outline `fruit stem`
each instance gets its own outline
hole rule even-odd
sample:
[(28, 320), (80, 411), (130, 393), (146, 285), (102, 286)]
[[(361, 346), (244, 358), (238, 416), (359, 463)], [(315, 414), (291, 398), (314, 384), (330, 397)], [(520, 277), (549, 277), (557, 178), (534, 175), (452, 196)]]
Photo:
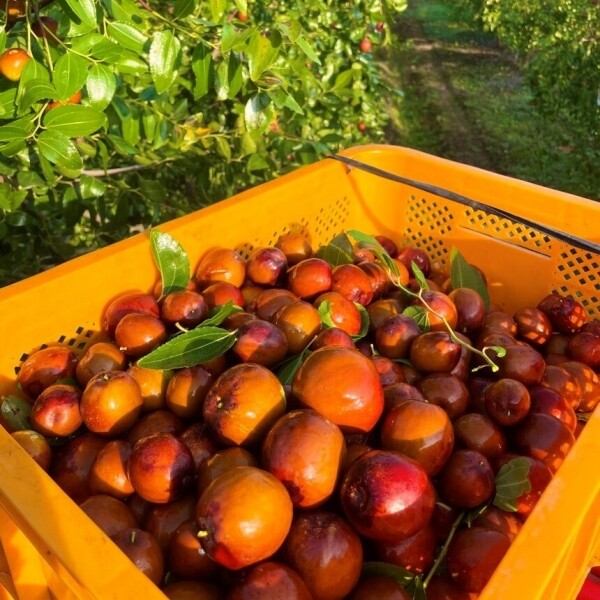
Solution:
[(447, 553), (450, 544), (456, 532), (466, 513), (466, 511), (462, 511), (453, 523), (447, 538), (434, 563), (423, 582), (423, 588), (426, 589), (430, 581), (439, 568)]

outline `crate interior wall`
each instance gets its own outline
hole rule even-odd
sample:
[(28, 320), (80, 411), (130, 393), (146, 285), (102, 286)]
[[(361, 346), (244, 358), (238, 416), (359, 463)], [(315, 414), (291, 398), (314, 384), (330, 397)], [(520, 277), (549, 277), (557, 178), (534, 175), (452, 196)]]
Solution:
[[(447, 263), (453, 245), (486, 273), (493, 301), (510, 313), (520, 306), (534, 305), (551, 290), (572, 295), (582, 302), (592, 317), (600, 317), (600, 280), (599, 257), (519, 223), (465, 207), (447, 199), (327, 159), (158, 228), (172, 234), (188, 252), (192, 266), (208, 248), (219, 245), (235, 247), (246, 257), (254, 247), (272, 244), (286, 231), (305, 232), (315, 248), (343, 230), (354, 229), (387, 235), (400, 244), (413, 244), (426, 250), (434, 261)], [(146, 600), (165, 597), (141, 575), (0, 427), (0, 536), (18, 598), (127, 598), (145, 596)], [(0, 328), (4, 342), (0, 360), (0, 393), (18, 393), (14, 378), (23, 359), (43, 343), (66, 343), (80, 353), (99, 337), (101, 314), (108, 301), (127, 290), (151, 290), (158, 276), (151, 257), (147, 233), (143, 233), (24, 281), (0, 290)], [(574, 599), (600, 541), (600, 476), (597, 458), (600, 453), (600, 412), (597, 411), (480, 598), (487, 600), (494, 598)], [(402, 148), (369, 146), (346, 151), (346, 155), (396, 174), (438, 186), (591, 241), (600, 242), (600, 206), (586, 200)]]

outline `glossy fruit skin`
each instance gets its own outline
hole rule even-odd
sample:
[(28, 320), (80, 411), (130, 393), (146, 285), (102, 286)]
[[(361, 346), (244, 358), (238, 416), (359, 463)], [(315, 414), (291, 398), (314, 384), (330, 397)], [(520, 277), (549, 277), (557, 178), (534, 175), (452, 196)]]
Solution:
[(339, 476), (340, 468), (346, 449), (345, 440), (339, 428), (330, 421), (313, 410), (304, 409), (290, 412), (282, 416), (271, 428), (264, 441), (262, 448), (262, 467), (278, 478), (287, 489), (295, 508), (313, 508), (325, 502), (333, 493)]
[(234, 250), (226, 248), (214, 248), (206, 253), (201, 259), (196, 271), (196, 280), (199, 287), (202, 290), (214, 283), (221, 282), (229, 283), (238, 288), (242, 286), (246, 277), (246, 265), (244, 260), (240, 254)]
[(208, 309), (212, 309), (216, 307), (221, 306), (230, 302), (237, 306), (244, 308), (245, 306), (245, 301), (242, 293), (239, 287), (227, 282), (217, 282), (210, 285), (203, 290), (202, 294)]
[(142, 411), (146, 413), (166, 408), (166, 389), (173, 371), (166, 371), (146, 368), (133, 364), (127, 369), (127, 373), (136, 381), (141, 392), (143, 403)]
[(66, 100), (60, 100), (49, 103), (47, 109), (49, 111), (60, 106), (71, 105), (76, 104), (80, 104), (82, 99), (82, 94), (81, 90), (79, 90), (76, 92)]
[(376, 331), (388, 317), (390, 317), (401, 314), (405, 307), (405, 304), (401, 303), (398, 299), (390, 298), (382, 298), (371, 303), (367, 308), (370, 321), (370, 331)]
[(346, 298), (340, 293), (336, 291), (331, 291), (320, 295), (314, 300), (314, 305), (318, 310), (322, 302), (329, 302), (330, 315), (335, 327), (341, 329), (350, 335), (357, 335), (361, 328), (361, 316), (354, 303)]
[(24, 393), (33, 401), (46, 388), (62, 379), (71, 379), (75, 377), (77, 358), (76, 354), (69, 348), (61, 346), (51, 346), (39, 350), (30, 355), (21, 365), (18, 375), (18, 383)]
[(214, 576), (217, 570), (217, 565), (207, 556), (202, 547), (198, 535), (198, 528), (194, 519), (189, 519), (182, 523), (177, 529), (171, 538), (167, 552), (168, 565), (171, 572), (181, 579), (198, 579), (207, 580)]
[(435, 502), (434, 488), (425, 471), (417, 462), (394, 451), (373, 450), (357, 459), (350, 467), (343, 480), (340, 491), (341, 504), (348, 519), (357, 531), (364, 536), (374, 540), (393, 542), (413, 535), (428, 523), (432, 516)]
[(498, 425), (488, 417), (482, 414), (473, 412), (474, 413), (466, 413), (454, 421), (453, 425), (457, 447), (477, 451), (484, 455), (490, 461), (500, 456), (506, 451), (507, 443), (506, 437)]
[(465, 591), (460, 588), (446, 575), (435, 575), (430, 581), (427, 590), (427, 600), (477, 600), (479, 594)]
[(412, 342), (422, 333), (414, 320), (406, 315), (399, 314), (386, 318), (375, 330), (375, 345), (380, 354), (390, 359), (407, 358)]
[(391, 360), (380, 355), (372, 355), (371, 359), (379, 375), (380, 381), (383, 387), (395, 384), (404, 382), (404, 373), (401, 366), (398, 363)]
[(107, 442), (107, 440), (91, 433), (86, 433), (72, 439), (55, 453), (50, 472), (57, 484), (77, 503), (84, 501), (92, 493), (89, 487), (89, 473), (97, 455)]
[(335, 513), (319, 510), (298, 514), (295, 518), (282, 550), (282, 555), (287, 563), (300, 575), (315, 598), (330, 599), (342, 599), (352, 590), (359, 579), (363, 560), (363, 549), (359, 536), (342, 517)]
[(395, 258), (402, 263), (409, 271), (412, 275), (411, 263), (414, 261), (426, 277), (428, 277), (431, 271), (431, 262), (426, 252), (418, 248), (408, 246), (400, 249), (396, 257)]
[(341, 428), (343, 432), (368, 432), (374, 427), (383, 411), (383, 391), (377, 371), (371, 361), (359, 352), (348, 348), (331, 346), (319, 349), (308, 356), (295, 374), (292, 385), (292, 393), (303, 406), (316, 410)]
[[(523, 523), (514, 513), (502, 510), (493, 505), (489, 505), (484, 511), (475, 518), (472, 524), (475, 527), (496, 531), (508, 537), (512, 543), (522, 527)], [(528, 459), (533, 461), (535, 459)]]
[(52, 458), (52, 451), (50, 446), (44, 436), (33, 430), (19, 430), (10, 434), (19, 444), (44, 471), (49, 471)]
[(557, 365), (547, 365), (540, 385), (557, 391), (567, 402), (574, 410), (578, 410), (582, 397), (582, 392), (578, 378), (561, 366)]
[(530, 413), (526, 420), (517, 426), (512, 436), (513, 445), (520, 453), (539, 459), (555, 473), (575, 442), (574, 435), (567, 426), (557, 419), (547, 414)]
[(26, 64), (31, 60), (31, 56), (24, 50), (16, 48), (6, 50), (0, 57), (0, 73), (9, 80), (14, 81), (18, 81)]
[(562, 422), (574, 433), (577, 422), (577, 417), (573, 408), (566, 398), (555, 390), (551, 388), (540, 386), (530, 389), (531, 403), (531, 407), (530, 412), (548, 414), (556, 418)]
[(542, 355), (531, 347), (526, 345), (514, 345), (506, 348), (506, 355), (498, 361), (499, 370), (497, 374), (498, 378), (505, 378), (514, 379), (526, 386), (538, 384), (542, 381), (545, 368), (545, 363)]
[(584, 412), (589, 412), (595, 409), (600, 401), (600, 377), (588, 366), (583, 363), (575, 361), (568, 361), (560, 365), (566, 370), (574, 376), (579, 381), (581, 392), (581, 400), (577, 410)]
[(148, 353), (164, 342), (167, 337), (167, 332), (164, 324), (160, 319), (153, 316), (145, 314), (132, 313), (123, 317), (119, 322), (115, 330), (115, 340), (120, 349), (127, 355), (133, 357), (138, 357)]
[(173, 326), (178, 322), (182, 327), (190, 329), (195, 327), (206, 318), (208, 312), (208, 308), (204, 297), (199, 293), (192, 290), (182, 290), (169, 293), (164, 298), (161, 305), (161, 319), (168, 325)]
[(157, 433), (169, 433), (177, 436), (183, 429), (183, 424), (180, 418), (170, 411), (163, 409), (147, 413), (141, 417), (129, 431), (127, 434), (127, 442), (133, 446), (136, 442), (145, 437)]
[(450, 374), (442, 373), (434, 373), (425, 376), (417, 382), (416, 386), (423, 396), (426, 401), (439, 406), (445, 410), (451, 420), (453, 420), (464, 414), (467, 409), (469, 398), (469, 392), (467, 386), (458, 378)]
[(546, 314), (554, 330), (560, 333), (571, 334), (577, 333), (582, 327), (588, 319), (586, 311), (581, 304), (572, 298), (562, 296), (552, 293), (541, 300), (538, 304), (537, 308)]
[(293, 506), (288, 494), (281, 482), (271, 474), (255, 467), (235, 467), (225, 472), (211, 483), (201, 495), (196, 507), (196, 521), (200, 531), (202, 547), (210, 558), (229, 569), (237, 570), (271, 557), (282, 545), (290, 529), (293, 513)]
[(517, 333), (517, 326), (512, 316), (505, 312), (501, 311), (489, 311), (484, 318), (483, 327), (484, 329), (500, 331), (507, 333), (513, 336)]
[(128, 473), (129, 479), (136, 493), (144, 499), (155, 504), (165, 504), (180, 499), (193, 482), (195, 467), (192, 455), (188, 447), (171, 434), (167, 433), (157, 433), (146, 436), (134, 444), (131, 453), (128, 463)]
[(397, 383), (384, 387), (384, 393), (385, 413), (389, 412), (394, 407), (408, 400), (415, 400), (424, 401), (423, 396), (417, 388), (407, 383)]
[(223, 590), (219, 587), (215, 585), (195, 580), (183, 580), (166, 585), (161, 591), (171, 600), (222, 600), (223, 596)]
[(72, 435), (83, 423), (80, 411), (79, 404), (81, 393), (76, 386), (61, 384), (55, 384), (45, 389), (37, 398), (32, 407), (30, 419), (32, 428), (44, 435), (52, 437), (56, 436), (60, 437)]
[(450, 544), (447, 557), (450, 576), (463, 590), (477, 593), (481, 592), (511, 544), (508, 537), (496, 531), (475, 527), (471, 528), (459, 531)]
[(377, 241), (392, 258), (396, 257), (398, 253), (398, 246), (389, 236), (379, 234), (374, 236)]
[(494, 473), (488, 460), (483, 454), (470, 450), (457, 450), (449, 459), (439, 477), (439, 489), (441, 497), (449, 504), (454, 507), (464, 509), (472, 508), (481, 504), (491, 498), (495, 490)]
[(175, 372), (168, 384), (166, 394), (166, 403), (169, 409), (178, 417), (184, 419), (196, 417), (201, 414), (203, 404), (206, 396), (215, 379), (203, 366), (195, 366), (181, 369)]
[(328, 346), (341, 346), (352, 349), (356, 349), (355, 344), (349, 334), (342, 330), (337, 328), (328, 328), (321, 331), (316, 337), (311, 346), (312, 351)]
[(108, 494), (118, 499), (123, 500), (129, 497), (134, 491), (127, 473), (127, 465), (129, 457), (131, 453), (131, 444), (122, 440), (112, 440), (107, 443), (98, 453), (91, 467), (88, 481), (90, 490), (95, 494)]
[(575, 361), (581, 362), (594, 369), (600, 368), (600, 337), (590, 332), (581, 332), (572, 337), (567, 347), (567, 353), (570, 358)]
[(437, 538), (436, 531), (432, 523), (430, 522), (412, 536), (394, 543), (379, 542), (375, 543), (375, 549), (378, 560), (399, 566), (417, 575), (422, 574), (428, 571), (434, 563), (437, 546)]
[(115, 344), (106, 342), (97, 342), (89, 347), (84, 354), (79, 360), (76, 367), (76, 375), (77, 379), (82, 386), (85, 386), (91, 377), (102, 371), (121, 370), (126, 369), (127, 359), (125, 355)]
[(150, 533), (156, 538), (163, 553), (167, 552), (171, 541), (177, 530), (184, 522), (195, 518), (195, 510), (197, 499), (194, 495), (187, 495), (179, 500), (165, 504), (150, 504), (150, 508), (144, 522), (144, 529)]
[(285, 274), (287, 270), (288, 264), (285, 253), (280, 249), (273, 247), (259, 248), (252, 252), (246, 264), (246, 271), (248, 279), (257, 285), (274, 286), (278, 283)]
[(371, 52), (372, 48), (372, 42), (367, 38), (363, 38), (360, 43), (359, 45), (360, 51), (364, 53), (368, 53)]
[(249, 451), (237, 446), (222, 449), (215, 452), (201, 463), (197, 470), (198, 477), (197, 482), (197, 493), (199, 497), (209, 485), (213, 481), (226, 471), (232, 468), (240, 466), (249, 466), (258, 467), (257, 459)]
[(449, 372), (455, 367), (460, 357), (461, 351), (461, 346), (457, 343), (453, 342), (447, 332), (439, 331), (432, 331), (425, 333), (421, 333), (413, 342), (410, 348), (410, 361), (416, 369), (424, 373)]
[(146, 575), (154, 584), (159, 585), (163, 579), (164, 569), (164, 560), (162, 552), (156, 539), (150, 533), (138, 528), (131, 528), (120, 531), (112, 537), (113, 542), (121, 549), (140, 571)]
[(363, 577), (348, 598), (350, 600), (411, 600), (411, 597), (405, 589), (394, 579), (390, 577), (380, 576), (374, 576)]
[(256, 297), (254, 311), (259, 319), (268, 321), (272, 321), (276, 313), (286, 304), (292, 302), (296, 301), (300, 298), (289, 290), (281, 288), (266, 289)]
[(366, 307), (371, 302), (373, 295), (373, 291), (370, 279), (364, 271), (357, 266), (352, 264), (345, 264), (333, 268), (332, 275), (331, 290), (340, 293), (343, 297), (352, 302), (356, 302)]
[(81, 415), (86, 426), (92, 432), (105, 435), (114, 436), (122, 434), (133, 426), (142, 410), (143, 402), (138, 385), (132, 377), (123, 371), (106, 371), (97, 374), (89, 380), (82, 394), (80, 405)]
[(241, 583), (232, 589), (227, 596), (227, 600), (312, 600), (313, 596), (298, 573), (283, 563), (272, 561), (267, 561), (251, 568)]
[(204, 420), (223, 443), (230, 445), (251, 445), (260, 440), (277, 419), (285, 412), (286, 405), (285, 394), (280, 382), (272, 372), (260, 365), (249, 363), (232, 367), (219, 376), (209, 391), (204, 402), (203, 413)]
[(126, 529), (139, 526), (131, 510), (125, 503), (109, 495), (103, 494), (96, 494), (90, 496), (80, 504), (80, 508), (90, 517), (107, 536), (111, 537)]
[(178, 435), (179, 439), (188, 446), (192, 454), (194, 461), (197, 470), (201, 463), (212, 455), (217, 451), (218, 447), (216, 443), (211, 436), (208, 426), (202, 422), (194, 422)]
[(271, 322), (259, 319), (246, 322), (239, 327), (237, 339), (231, 350), (242, 362), (258, 364), (267, 367), (274, 366), (283, 360), (288, 352), (289, 347), (287, 338), (283, 331)]
[(531, 401), (529, 392), (523, 384), (513, 379), (503, 378), (489, 385), (485, 391), (484, 404), (486, 412), (493, 420), (501, 426), (507, 427), (515, 425), (525, 419), (529, 412)]
[(429, 476), (434, 476), (442, 469), (452, 452), (454, 444), (454, 433), (450, 419), (443, 409), (438, 406), (417, 400), (408, 400), (403, 403), (394, 407), (386, 414), (381, 427), (381, 448), (387, 450), (393, 450), (411, 458), (418, 462)]
[(109, 303), (104, 312), (102, 320), (102, 330), (114, 339), (115, 330), (119, 322), (126, 314), (135, 313), (149, 314), (157, 318), (160, 316), (160, 310), (156, 299), (150, 294), (138, 292), (124, 294), (119, 296)]
[(433, 312), (428, 312), (429, 331), (440, 331), (447, 332), (446, 326), (440, 317), (444, 317), (451, 327), (455, 330), (458, 320), (458, 314), (455, 306), (449, 297), (441, 292), (430, 290), (426, 290), (421, 293), (422, 300), (415, 299), (412, 304), (431, 308)]
[(358, 265), (360, 269), (366, 273), (370, 281), (373, 295), (373, 299), (378, 298), (385, 294), (391, 288), (391, 282), (389, 277), (385, 270), (377, 263), (373, 262), (359, 262)]
[(462, 332), (470, 333), (478, 329), (482, 326), (486, 313), (484, 300), (478, 292), (469, 288), (458, 288), (451, 291), (448, 296), (456, 308), (457, 316), (456, 330)]
[(296, 355), (301, 353), (321, 330), (322, 326), (321, 318), (315, 307), (311, 304), (302, 300), (299, 300), (288, 304), (281, 308), (274, 317), (273, 322), (284, 334), (288, 343), (288, 353), (291, 355)]
[(312, 257), (312, 248), (306, 237), (299, 233), (288, 232), (290, 233), (281, 235), (275, 245), (275, 247), (280, 249), (285, 255), (290, 267), (307, 258)]
[(288, 270), (288, 286), (289, 290), (301, 299), (311, 299), (331, 289), (332, 279), (332, 271), (331, 267), (326, 261), (316, 258), (311, 258), (301, 261)]
[(552, 334), (552, 325), (545, 313), (538, 309), (530, 307), (524, 307), (517, 310), (513, 317), (517, 326), (517, 336), (536, 346), (540, 346), (546, 343)]

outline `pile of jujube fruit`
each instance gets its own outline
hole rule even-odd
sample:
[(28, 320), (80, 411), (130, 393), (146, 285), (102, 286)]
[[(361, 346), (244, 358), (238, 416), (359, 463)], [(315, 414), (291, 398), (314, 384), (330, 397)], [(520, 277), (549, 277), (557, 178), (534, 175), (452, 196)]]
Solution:
[[(230, 248), (213, 248), (203, 256), (186, 288), (162, 295), (160, 281), (151, 292), (128, 293), (114, 299), (104, 310), (101, 337), (78, 356), (70, 346), (50, 345), (30, 355), (21, 366), (17, 381), (31, 407), (30, 428), (12, 434), (77, 504), (170, 599), (409, 599), (418, 587), (431, 600), (477, 598), (578, 436), (586, 417), (600, 400), (600, 320), (590, 320), (580, 302), (554, 293), (511, 314), (486, 303), (479, 291), (452, 283), (447, 266), (433, 265), (423, 250), (398, 246), (389, 238), (377, 235), (379, 247), (353, 243), (353, 261), (333, 267), (299, 234), (287, 233), (273, 247), (255, 249), (247, 260)], [(225, 353), (198, 364), (163, 371), (136, 364), (167, 341), (199, 327), (222, 306), (238, 306), (218, 325), (233, 335)], [(526, 483), (508, 511), (496, 499), (497, 474), (512, 462), (526, 472)], [(380, 260), (382, 247), (395, 267), (394, 273)], [(414, 318), (417, 307), (427, 323)], [(482, 352), (498, 367), (495, 373)]]

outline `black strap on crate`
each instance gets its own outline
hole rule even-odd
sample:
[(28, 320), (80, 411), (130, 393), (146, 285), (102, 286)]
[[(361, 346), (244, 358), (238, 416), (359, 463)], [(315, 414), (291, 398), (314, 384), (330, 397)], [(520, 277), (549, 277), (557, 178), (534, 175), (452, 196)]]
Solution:
[(401, 176), (345, 156), (335, 154), (328, 157), (346, 165), (383, 178), (410, 186), (469, 207), (475, 210), (481, 210), (487, 213), (519, 223), (586, 251), (596, 254), (600, 254), (600, 244), (584, 239), (542, 224), (531, 221), (515, 214), (436, 186)]

